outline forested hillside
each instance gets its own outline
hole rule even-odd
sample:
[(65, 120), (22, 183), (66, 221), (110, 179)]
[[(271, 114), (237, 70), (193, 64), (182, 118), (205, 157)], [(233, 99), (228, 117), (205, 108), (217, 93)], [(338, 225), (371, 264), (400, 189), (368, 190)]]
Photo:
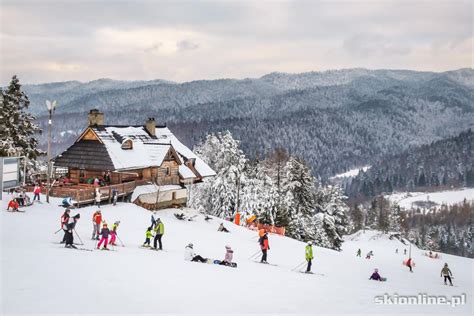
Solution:
[(361, 172), (354, 178), (345, 183), (346, 191), (350, 197), (362, 199), (375, 196), (382, 193), (387, 193), (397, 190), (401, 191), (422, 190), (433, 188), (474, 187), (474, 132), (470, 129), (456, 136), (418, 147), (412, 148), (391, 157), (386, 157), (377, 161), (365, 172)]
[[(190, 146), (195, 145), (211, 132), (229, 130), (241, 143), (244, 153), (252, 158), (265, 156), (271, 149), (282, 147), (308, 162), (316, 176), (323, 180), (334, 174), (362, 165), (373, 164), (386, 155), (394, 155), (413, 146), (426, 144), (455, 135), (474, 126), (474, 70), (466, 69), (441, 73), (385, 70), (350, 69), (346, 70), (292, 74), (273, 73), (257, 79), (197, 81), (178, 84), (159, 80), (148, 82), (125, 82), (102, 79), (88, 83), (73, 82), (23, 86), (31, 100), (30, 110), (38, 115), (41, 128), (45, 131), (47, 120), (44, 103), (45, 99), (58, 99), (59, 106), (55, 114), (53, 128), (53, 150), (57, 154), (70, 145), (86, 125), (87, 112), (92, 108), (97, 108), (105, 112), (106, 124), (140, 124), (153, 115), (159, 123), (166, 123), (177, 136)], [(47, 136), (44, 132), (39, 141), (45, 146)]]

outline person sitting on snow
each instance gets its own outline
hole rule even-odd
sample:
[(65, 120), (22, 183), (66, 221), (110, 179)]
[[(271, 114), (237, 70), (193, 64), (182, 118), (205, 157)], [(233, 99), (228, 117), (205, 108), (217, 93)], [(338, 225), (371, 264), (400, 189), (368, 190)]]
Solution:
[(233, 255), (233, 251), (230, 246), (226, 245), (225, 247), (226, 251), (225, 258), (220, 263), (220, 265), (230, 265), (232, 263)]
[(371, 258), (373, 255), (373, 251), (372, 250), (370, 251), (369, 252), (366, 256), (366, 259), (371, 259)]
[(370, 280), (383, 281), (383, 280), (379, 273), (378, 274), (378, 269), (376, 268), (373, 273), (369, 279)]
[(207, 259), (195, 254), (193, 250), (193, 245), (194, 244), (190, 243), (185, 247), (184, 259), (187, 261), (191, 261), (196, 262), (198, 261), (203, 263), (207, 262)]
[(224, 227), (223, 223), (221, 223), (218, 228), (218, 231), (221, 232), (229, 232), (229, 230)]
[(16, 199), (11, 199), (13, 200), (10, 200), (7, 207), (7, 211), (11, 210), (10, 209), (11, 207), (12, 211), (19, 211), (19, 204)]

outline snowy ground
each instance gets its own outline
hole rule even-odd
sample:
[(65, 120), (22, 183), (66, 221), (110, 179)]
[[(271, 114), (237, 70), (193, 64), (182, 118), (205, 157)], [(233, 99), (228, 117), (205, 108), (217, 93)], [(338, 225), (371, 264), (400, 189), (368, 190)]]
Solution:
[(418, 201), (430, 201), (435, 203), (439, 205), (444, 204), (449, 205), (459, 203), (466, 199), (469, 201), (474, 201), (474, 188), (461, 188), (463, 189), (456, 190), (433, 192), (404, 192), (391, 194), (386, 196), (390, 201), (398, 203), (402, 207), (408, 209), (412, 207), (412, 204)]
[(329, 179), (331, 179), (331, 180), (347, 178), (351, 178), (357, 176), (360, 171), (361, 170), (365, 172), (372, 166), (363, 166), (361, 167), (356, 168), (346, 171), (346, 172), (335, 175)]
[[(160, 211), (159, 215), (165, 224), (164, 252), (157, 252), (139, 248), (150, 220), (150, 212), (131, 204), (120, 203), (115, 207), (107, 205), (102, 207), (104, 218), (109, 223), (120, 219), (119, 236), (127, 247), (117, 247), (115, 252), (67, 250), (57, 243), (62, 237), (61, 233), (55, 235), (63, 209), (57, 206), (59, 199), (52, 199), (51, 206), (45, 203), (26, 208), (26, 213), (6, 212), (5, 200), (1, 205), (0, 223), (1, 233), (1, 274), (0, 315), (35, 314), (137, 314), (150, 313), (219, 315), (224, 314), (310, 314), (407, 315), (415, 314), (438, 315), (472, 315), (473, 260), (443, 254), (443, 261), (422, 256), (420, 250), (412, 249), (416, 267), (413, 274), (400, 264), (405, 256), (394, 252), (396, 247), (402, 252), (403, 246), (400, 242), (369, 232), (348, 236), (342, 252), (315, 247), (314, 272), (325, 275), (307, 275), (290, 270), (304, 259), (304, 244), (288, 238), (270, 235), (269, 261), (279, 266), (256, 264), (247, 258), (258, 249), (256, 233), (226, 222), (231, 234), (217, 232), (219, 218), (206, 222), (200, 214), (193, 222), (178, 221), (173, 215), (173, 210)], [(394, 305), (376, 305), (373, 297), (384, 294), (415, 295), (420, 293), (448, 296), (467, 294), (467, 304), (462, 306)], [(239, 265), (237, 269), (214, 265), (183, 261), (184, 246), (193, 241), (197, 253), (205, 257), (223, 258), (226, 244), (233, 246), (235, 260)], [(77, 210), (82, 214), (77, 230), (88, 248), (93, 249), (91, 217), (95, 208), (87, 207)], [(444, 262), (448, 262), (454, 274), (455, 287), (444, 286), (439, 274)], [(379, 268), (382, 276), (389, 278), (387, 282), (368, 281), (374, 267)], [(376, 255), (370, 260), (354, 257), (358, 247), (365, 253), (372, 249)]]

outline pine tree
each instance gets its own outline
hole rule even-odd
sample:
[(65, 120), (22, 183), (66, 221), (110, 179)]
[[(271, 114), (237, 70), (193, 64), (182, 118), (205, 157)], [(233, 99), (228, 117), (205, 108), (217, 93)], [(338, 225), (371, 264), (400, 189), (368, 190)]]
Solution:
[(21, 85), (17, 77), (13, 76), (12, 80), (5, 91), (1, 90), (0, 111), (0, 155), (7, 156), (25, 156), (33, 160), (43, 153), (37, 149), (38, 142), (34, 135), (41, 132), (38, 126), (35, 122), (36, 118), (27, 111), (30, 102), (27, 96), (21, 89)]
[(392, 232), (401, 232), (401, 228), (400, 215), (401, 211), (399, 206), (395, 204), (393, 204), (390, 208), (389, 219), (388, 217), (389, 226), (389, 230)]

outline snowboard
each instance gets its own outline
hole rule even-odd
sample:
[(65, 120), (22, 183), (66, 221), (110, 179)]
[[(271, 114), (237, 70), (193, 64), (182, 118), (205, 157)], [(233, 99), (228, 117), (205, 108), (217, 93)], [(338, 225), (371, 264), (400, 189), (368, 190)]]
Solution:
[[(220, 265), (222, 261), (220, 260), (216, 260), (208, 259), (207, 263), (211, 264), (215, 264)], [(235, 268), (237, 267), (237, 263), (233, 262), (232, 263), (224, 265), (222, 266), (226, 266)]]

